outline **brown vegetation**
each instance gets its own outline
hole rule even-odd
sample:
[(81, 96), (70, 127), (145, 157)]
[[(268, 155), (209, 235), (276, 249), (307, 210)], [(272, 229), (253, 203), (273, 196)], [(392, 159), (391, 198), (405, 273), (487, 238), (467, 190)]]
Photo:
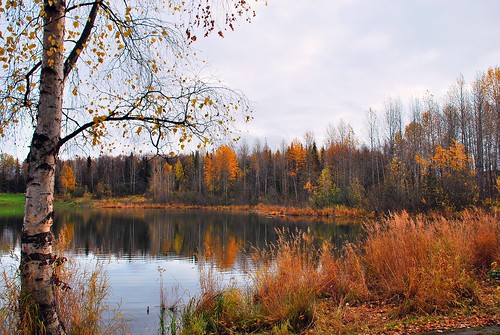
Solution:
[(345, 217), (354, 218), (366, 217), (370, 215), (366, 210), (339, 205), (323, 208), (301, 207), (270, 205), (261, 204), (255, 205), (227, 205), (212, 206), (179, 204), (164, 204), (152, 202), (144, 197), (140, 196), (132, 196), (130, 197), (99, 199), (82, 198), (74, 199), (72, 203), (77, 206), (86, 206), (98, 208), (132, 208), (155, 209), (166, 209), (189, 210), (195, 209), (217, 211), (250, 212), (266, 216), (308, 217), (329, 218), (341, 218)]
[[(334, 250), (327, 244), (316, 248), (309, 234), (300, 232), (282, 233), (277, 243), (267, 250), (257, 252), (256, 261), (259, 265), (252, 274), (252, 283), (246, 287), (221, 288), (214, 285), (205, 285), (202, 296), (189, 306), (184, 317), (184, 330), (193, 333), (254, 333), (269, 334), (322, 333), (335, 334), (416, 332), (454, 325), (477, 325), (499, 322), (500, 294), (494, 277), (487, 274), (497, 270), (493, 268), (500, 260), (500, 222), (494, 215), (479, 211), (466, 211), (459, 218), (449, 219), (439, 216), (427, 218), (411, 216), (404, 212), (378, 222), (366, 224), (368, 238), (356, 245), (348, 244), (341, 250)], [(457, 317), (450, 320), (449, 315)]]

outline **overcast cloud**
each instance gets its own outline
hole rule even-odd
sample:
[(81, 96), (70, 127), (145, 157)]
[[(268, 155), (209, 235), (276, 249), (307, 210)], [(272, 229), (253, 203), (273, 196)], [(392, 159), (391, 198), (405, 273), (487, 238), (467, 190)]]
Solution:
[(420, 98), (429, 90), (440, 102), (450, 86), (462, 73), (468, 83), (473, 81), (479, 72), (500, 64), (500, 1), (494, 0), (471, 1), (467, 0), (339, 0), (269, 0), (268, 7), (257, 6), (257, 16), (251, 24), (242, 23), (232, 32), (226, 32), (224, 39), (214, 36), (195, 43), (208, 60), (208, 68), (231, 87), (242, 90), (253, 103), (255, 119), (249, 124), (241, 127), (248, 142), (251, 146), (257, 137), (276, 148), (283, 140), (288, 143), (295, 138), (302, 139), (305, 131), (312, 131), (319, 145), (323, 144), (326, 127), (329, 123), (336, 124), (342, 119), (352, 125), (358, 137), (362, 139), (365, 112), (371, 107), (382, 117), (384, 102), (390, 98), (400, 98), (406, 109), (412, 96)]
[[(256, 5), (257, 15), (251, 24), (243, 22), (220, 38), (215, 34), (208, 38), (199, 38), (194, 46), (202, 52), (202, 57), (208, 60), (207, 73), (213, 74), (231, 87), (243, 91), (252, 103), (254, 111), (254, 119), (251, 123), (239, 125), (248, 144), (252, 146), (257, 138), (275, 148), (283, 141), (288, 144), (293, 138), (303, 139), (305, 132), (312, 130), (318, 145), (323, 145), (327, 124), (336, 124), (342, 119), (352, 125), (358, 138), (363, 139), (365, 114), (371, 106), (382, 119), (385, 101), (391, 98), (401, 99), (404, 108), (408, 108), (410, 97), (422, 98), (427, 90), (441, 102), (450, 85), (463, 73), (467, 83), (472, 82), (480, 71), (485, 71), (489, 67), (500, 66), (500, 0), (268, 0), (268, 6)], [(24, 158), (27, 148), (20, 139), (14, 139), (15, 146), (4, 143), (2, 150)]]

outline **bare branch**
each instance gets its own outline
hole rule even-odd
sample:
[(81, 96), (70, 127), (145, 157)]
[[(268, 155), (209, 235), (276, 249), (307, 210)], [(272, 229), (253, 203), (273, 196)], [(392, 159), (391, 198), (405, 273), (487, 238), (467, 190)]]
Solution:
[(102, 2), (102, 0), (98, 0), (93, 3), (87, 20), (84, 28), (79, 38), (71, 52), (67, 58), (64, 64), (64, 79), (66, 79), (69, 74), (78, 60), (79, 56), (88, 40), (95, 23), (95, 20)]
[(40, 67), (42, 63), (40, 60), (39, 62), (35, 64), (33, 68), (25, 75), (26, 83), (26, 91), (24, 95), (23, 106), (25, 107), (29, 107), (29, 96), (31, 92), (31, 77), (38, 68), (40, 68)]
[(100, 0), (96, 1), (95, 1), (84, 3), (78, 4), (74, 6), (69, 7), (66, 9), (66, 13), (68, 13), (74, 10), (78, 9), (82, 7), (90, 6), (94, 6), (96, 3), (97, 2), (103, 2)]

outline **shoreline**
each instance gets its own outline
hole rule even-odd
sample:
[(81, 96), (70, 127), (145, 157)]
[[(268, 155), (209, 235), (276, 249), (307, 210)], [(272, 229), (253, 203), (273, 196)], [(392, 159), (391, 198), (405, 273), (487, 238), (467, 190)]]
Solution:
[(81, 198), (61, 199), (57, 202), (63, 205), (88, 208), (146, 209), (196, 210), (231, 212), (254, 213), (259, 215), (273, 217), (298, 217), (328, 219), (336, 220), (334, 219), (350, 218), (358, 220), (374, 218), (374, 214), (361, 209), (342, 206), (338, 206), (319, 209), (308, 207), (299, 207), (279, 205), (268, 205), (264, 204), (250, 205), (199, 205), (174, 203), (164, 204), (152, 202), (143, 197), (127, 197), (125, 198), (117, 198), (99, 199)]

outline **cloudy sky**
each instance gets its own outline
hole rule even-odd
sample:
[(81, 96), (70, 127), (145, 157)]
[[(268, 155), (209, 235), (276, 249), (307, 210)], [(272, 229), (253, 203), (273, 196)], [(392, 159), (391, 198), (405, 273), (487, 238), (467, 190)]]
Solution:
[(385, 101), (390, 98), (401, 99), (404, 108), (408, 108), (410, 97), (422, 98), (428, 90), (440, 102), (451, 84), (462, 74), (467, 82), (473, 81), (479, 72), (500, 64), (500, 0), (269, 0), (267, 7), (257, 6), (257, 16), (251, 24), (241, 23), (234, 32), (226, 32), (223, 39), (216, 36), (198, 41), (196, 45), (208, 60), (209, 69), (231, 87), (241, 89), (253, 103), (255, 120), (242, 128), (248, 143), (252, 145), (257, 137), (268, 142), (273, 147), (296, 138), (302, 139), (306, 131), (312, 131), (318, 144), (322, 145), (328, 124), (337, 124), (341, 119), (351, 124), (359, 138), (364, 138), (364, 114), (371, 106), (382, 118)]
[[(407, 110), (410, 98), (422, 98), (428, 90), (438, 101), (442, 101), (449, 87), (462, 74), (469, 83), (489, 67), (500, 66), (500, 0), (268, 0), (268, 5), (255, 5), (257, 15), (250, 24), (242, 21), (234, 31), (227, 31), (222, 39), (215, 34), (207, 39), (199, 38), (194, 45), (208, 61), (206, 71), (221, 79), (231, 87), (243, 91), (251, 102), (254, 110), (254, 120), (248, 124), (239, 125), (248, 144), (252, 147), (257, 138), (275, 148), (283, 141), (288, 144), (295, 138), (302, 140), (306, 132), (312, 131), (319, 146), (324, 143), (326, 129), (329, 124), (336, 125), (341, 120), (351, 124), (358, 138), (365, 139), (365, 113), (370, 108), (376, 109), (380, 120), (384, 113), (384, 104), (389, 98), (400, 99)], [(24, 158), (28, 150), (17, 138), (15, 146), (3, 142), (0, 150)]]

